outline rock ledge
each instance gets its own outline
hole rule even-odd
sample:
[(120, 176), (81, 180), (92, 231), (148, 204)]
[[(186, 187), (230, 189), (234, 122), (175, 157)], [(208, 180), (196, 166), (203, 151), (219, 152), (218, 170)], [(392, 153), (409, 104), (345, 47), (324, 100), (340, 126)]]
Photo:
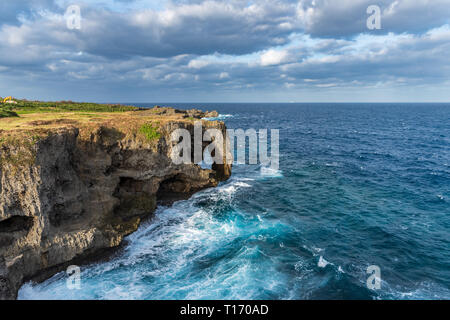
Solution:
[[(169, 159), (173, 145), (170, 141), (170, 133), (176, 128), (184, 128), (193, 132), (195, 123), (191, 120), (204, 117), (205, 113), (194, 111), (183, 111), (167, 108), (156, 108), (144, 111), (134, 111), (122, 116), (85, 123), (65, 119), (59, 122), (26, 124), (36, 128), (25, 132), (0, 130), (0, 299), (15, 299), (19, 288), (24, 282), (42, 275), (49, 276), (75, 261), (99, 255), (106, 250), (119, 246), (125, 236), (137, 230), (140, 222), (154, 212), (159, 197), (183, 194), (188, 195), (202, 189), (215, 186), (221, 181), (228, 179), (231, 173), (231, 164), (212, 165), (212, 169), (203, 169), (197, 165), (176, 165)], [(158, 132), (150, 140), (140, 133), (139, 128), (146, 123), (152, 123)], [(225, 133), (225, 124), (217, 121), (203, 121), (204, 129), (216, 128)]]

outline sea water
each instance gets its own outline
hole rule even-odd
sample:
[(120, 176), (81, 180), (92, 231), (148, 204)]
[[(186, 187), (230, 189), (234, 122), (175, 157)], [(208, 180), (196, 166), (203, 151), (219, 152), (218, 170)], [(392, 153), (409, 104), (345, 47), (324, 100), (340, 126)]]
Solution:
[[(280, 129), (280, 170), (268, 170), (257, 165), (235, 165), (231, 179), (218, 187), (201, 191), (188, 200), (176, 202), (172, 207), (159, 207), (153, 219), (143, 224), (138, 231), (128, 237), (125, 247), (107, 261), (81, 266), (81, 290), (69, 290), (66, 285), (67, 275), (63, 272), (40, 284), (27, 283), (20, 290), (19, 299), (450, 299), (450, 104), (166, 104), (180, 108), (216, 109), (220, 112), (219, 119), (234, 129)], [(379, 266), (381, 285), (380, 289), (367, 288), (368, 266)]]

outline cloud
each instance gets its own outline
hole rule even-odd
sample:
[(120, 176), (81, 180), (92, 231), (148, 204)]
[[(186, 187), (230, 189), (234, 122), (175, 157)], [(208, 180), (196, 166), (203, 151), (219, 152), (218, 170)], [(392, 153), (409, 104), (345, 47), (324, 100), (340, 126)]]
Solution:
[(287, 50), (277, 50), (271, 49), (261, 54), (260, 62), (262, 66), (270, 66), (279, 65), (288, 62), (290, 58), (289, 54)]
[[(255, 4), (248, 5), (242, 1), (197, 1), (192, 3), (172, 4), (160, 10), (147, 9), (118, 12), (99, 7), (82, 6), (82, 29), (69, 35), (75, 37), (73, 44), (78, 49), (93, 54), (113, 58), (121, 58), (135, 56), (148, 56), (167, 57), (183, 54), (192, 54), (201, 55), (217, 53), (226, 54), (245, 54), (288, 42), (287, 38), (292, 31), (289, 25), (296, 17), (291, 13), (293, 5), (280, 1), (255, 1)], [(39, 30), (33, 28), (29, 33), (30, 38), (38, 39), (42, 34), (47, 34), (47, 38), (52, 36), (59, 29), (58, 33), (70, 34), (68, 30), (61, 30), (65, 28), (63, 19), (50, 25), (43, 17), (29, 23), (39, 24)], [(62, 6), (60, 15), (64, 12)], [(46, 39), (56, 41), (60, 39)]]
[(346, 37), (370, 31), (366, 27), (367, 18), (370, 16), (365, 12), (370, 5), (378, 5), (381, 10), (381, 16), (382, 30), (378, 31), (379, 34), (394, 32), (423, 32), (432, 28), (437, 27), (450, 22), (450, 0), (380, 0), (376, 2), (372, 0), (341, 0), (337, 1), (323, 0), (299, 0), (297, 8), (297, 14), (300, 24), (308, 34), (315, 36), (326, 37)]
[(210, 63), (209, 61), (198, 59), (193, 59), (195, 60), (191, 60), (188, 65), (189, 68), (198, 69), (200, 69), (209, 65)]
[[(246, 92), (259, 98), (263, 92), (273, 92), (284, 98), (287, 92), (315, 92), (348, 88), (367, 90), (386, 88), (434, 88), (447, 85), (450, 78), (450, 29), (448, 23), (448, 0), (435, 0), (432, 7), (426, 0), (409, 1), (405, 0), (379, 1), (382, 12), (382, 30), (373, 32), (366, 29), (366, 8), (372, 1), (360, 0), (331, 1), (327, 0), (256, 0), (249, 2), (238, 0), (221, 1), (117, 0), (106, 3), (100, 0), (91, 0), (81, 4), (81, 30), (68, 30), (64, 13), (71, 1), (31, 1), (19, 0), (15, 2), (5, 1), (0, 5), (7, 17), (0, 22), (0, 85), (12, 94), (23, 96), (33, 92), (55, 95), (91, 94), (97, 100), (110, 95), (137, 97), (155, 94), (165, 94), (169, 99), (179, 92), (193, 98), (225, 92), (239, 96)], [(446, 92), (440, 95), (450, 98)]]

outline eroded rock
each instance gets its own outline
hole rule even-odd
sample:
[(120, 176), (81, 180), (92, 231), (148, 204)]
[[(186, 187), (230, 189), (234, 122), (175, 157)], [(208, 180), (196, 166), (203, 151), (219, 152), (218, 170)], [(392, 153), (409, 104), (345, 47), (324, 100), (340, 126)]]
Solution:
[[(10, 156), (25, 152), (29, 157), (26, 162), (1, 161), (0, 170), (0, 299), (15, 299), (22, 283), (41, 274), (48, 276), (75, 260), (93, 256), (105, 249), (119, 246), (125, 236), (137, 230), (141, 221), (153, 213), (159, 196), (170, 196), (174, 194), (189, 194), (202, 189), (215, 186), (221, 181), (228, 179), (231, 173), (231, 164), (213, 165), (211, 170), (203, 169), (196, 165), (174, 165), (170, 158), (172, 143), (169, 139), (171, 130), (183, 128), (193, 131), (193, 124), (188, 121), (173, 121), (164, 123), (159, 140), (150, 144), (124, 134), (118, 128), (101, 126), (82, 136), (78, 127), (59, 128), (29, 147), (29, 154), (22, 150), (24, 145), (3, 143), (0, 152)], [(225, 132), (225, 125), (220, 122), (212, 122), (208, 124)], [(185, 112), (189, 116), (201, 117), (205, 114)], [(166, 108), (164, 114), (177, 113)]]

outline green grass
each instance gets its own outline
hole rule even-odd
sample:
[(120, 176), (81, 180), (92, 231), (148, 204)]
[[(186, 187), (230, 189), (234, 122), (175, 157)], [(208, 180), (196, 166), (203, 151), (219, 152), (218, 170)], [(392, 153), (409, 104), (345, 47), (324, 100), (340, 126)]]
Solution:
[(14, 117), (18, 117), (19, 116), (16, 112), (12, 111), (12, 110), (10, 106), (4, 106), (0, 105), (0, 118)]
[(153, 126), (151, 123), (149, 123), (142, 125), (139, 129), (139, 133), (144, 135), (147, 140), (150, 141), (159, 140), (161, 136), (162, 135), (158, 132), (158, 128)]
[[(82, 103), (69, 101), (49, 102), (34, 101), (22, 100), (14, 100), (18, 103), (7, 107), (12, 111), (19, 115), (21, 114), (40, 113), (63, 112), (121, 112), (134, 111), (140, 109), (133, 106), (127, 106), (115, 104)], [(0, 110), (5, 109), (5, 106), (0, 105)]]

